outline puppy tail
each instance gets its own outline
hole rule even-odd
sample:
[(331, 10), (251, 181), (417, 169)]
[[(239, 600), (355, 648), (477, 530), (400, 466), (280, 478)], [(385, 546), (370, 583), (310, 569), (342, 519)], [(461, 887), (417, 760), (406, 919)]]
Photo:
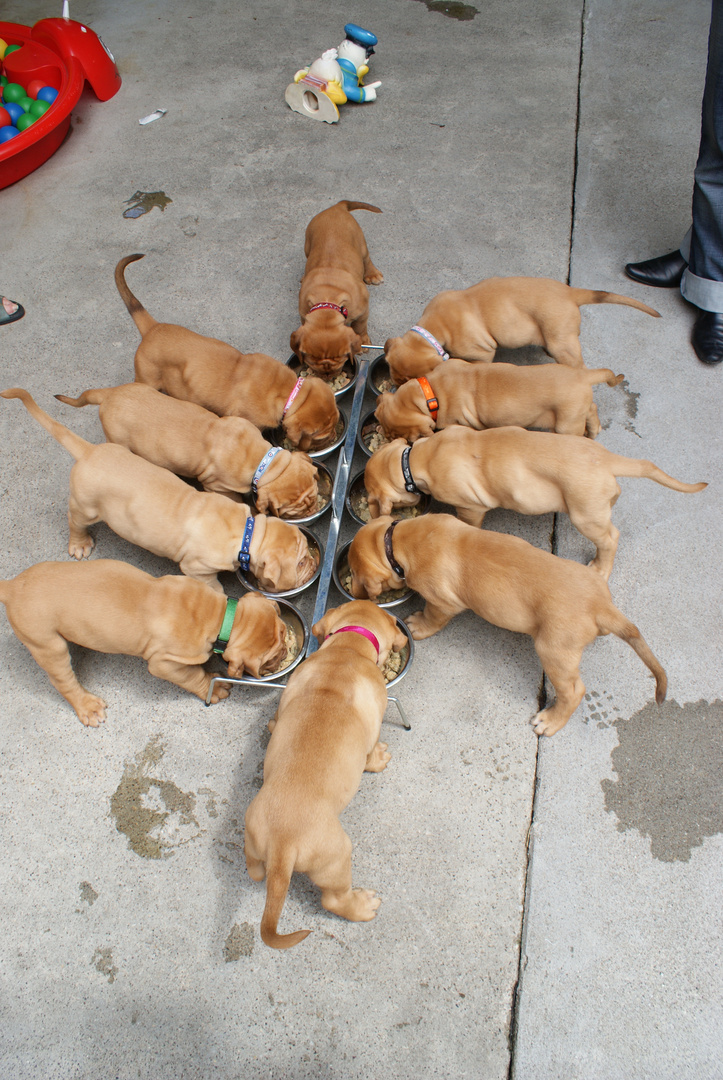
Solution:
[(88, 404), (97, 405), (101, 404), (107, 392), (107, 388), (100, 388), (96, 389), (90, 389), (84, 392), (77, 398), (73, 398), (65, 395), (59, 394), (54, 395), (56, 399), (64, 403), (72, 406), (78, 408), (88, 405)]
[(656, 691), (655, 698), (658, 705), (662, 704), (665, 699), (667, 691), (667, 676), (665, 671), (642, 636), (638, 628), (619, 611), (614, 605), (610, 604), (610, 608), (599, 618), (599, 631), (603, 634), (613, 633), (627, 643), (636, 653), (653, 674), (656, 682)]
[(125, 267), (135, 261), (142, 259), (145, 255), (136, 253), (120, 260), (115, 269), (115, 282), (120, 295), (142, 336), (158, 322), (146, 310), (140, 302), (131, 292), (125, 280), (124, 273)]
[(360, 209), (365, 209), (365, 210), (377, 213), (382, 213), (383, 211), (379, 208), (373, 205), (363, 202), (345, 200), (341, 200), (340, 205), (343, 205), (349, 211)]
[(77, 460), (93, 445), (50, 417), (44, 410), (39, 407), (32, 397), (26, 390), (19, 388), (12, 388), (0, 392), (0, 396), (7, 399), (20, 399), (30, 414)]
[(268, 947), (282, 950), (295, 946), (307, 937), (311, 931), (303, 930), (284, 935), (277, 934), (277, 927), (288, 891), (294, 864), (293, 852), (284, 852), (280, 859), (272, 857), (267, 867), (267, 890), (266, 903), (260, 927), (261, 938)]
[(589, 290), (572, 287), (573, 298), (578, 306), (593, 304), (614, 304), (632, 307), (657, 318), (662, 317), (658, 311), (636, 299), (619, 294), (598, 290)]
[(617, 375), (610, 369), (586, 369), (591, 385), (595, 385), (601, 383), (605, 383), (609, 386), (614, 387), (623, 381), (625, 377), (623, 373)]
[(627, 458), (621, 455), (613, 455), (614, 459), (612, 463), (614, 471), (616, 477), (628, 476), (650, 479), (665, 487), (684, 493), (696, 493), (702, 491), (709, 485), (705, 482), (687, 483), (678, 480), (666, 473), (649, 460)]

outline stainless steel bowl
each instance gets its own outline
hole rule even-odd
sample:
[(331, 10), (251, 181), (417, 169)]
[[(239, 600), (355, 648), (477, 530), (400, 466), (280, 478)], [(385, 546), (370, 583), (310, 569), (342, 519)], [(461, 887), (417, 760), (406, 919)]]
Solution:
[[(354, 503), (359, 496), (366, 495), (365, 480), (365, 470), (362, 470), (355, 475), (350, 484), (346, 496), (345, 502), (346, 508), (352, 519), (361, 525), (366, 524), (371, 518), (361, 518), (354, 508)], [(416, 505), (393, 509), (391, 516), (396, 519), (403, 520), (408, 518), (421, 516), (429, 512), (431, 504), (431, 496), (421, 493), (419, 501)]]
[[(298, 525), (314, 523), (330, 509), (334, 479), (333, 473), (320, 461), (314, 461), (319, 473), (317, 478), (319, 495), (324, 497), (325, 501), (323, 506), (312, 514), (304, 518), (284, 517), (282, 518), (290, 523)], [(252, 506), (256, 509), (257, 504), (252, 492), (248, 497)]]
[(292, 589), (278, 592), (273, 592), (261, 589), (256, 578), (251, 571), (245, 572), (239, 567), (236, 571), (236, 576), (243, 587), (250, 591), (256, 591), (275, 600), (297, 595), (309, 588), (317, 581), (320, 575), (324, 556), (324, 550), (323, 545), (316, 535), (307, 527), (297, 522), (293, 522), (307, 538), (310, 550), (318, 552), (318, 564), (315, 572), (309, 580), (302, 585)]
[[(341, 372), (349, 380), (343, 386), (333, 391), (336, 398), (346, 395), (354, 386), (359, 376), (360, 370), (360, 365), (356, 357), (351, 360), (347, 360)], [(291, 368), (298, 377), (302, 369), (301, 361), (294, 353), (285, 363)], [(319, 374), (306, 368), (309, 377), (321, 378), (326, 382), (331, 383), (331, 379), (325, 379)]]
[[(348, 561), (348, 554), (351, 543), (350, 541), (338, 551), (333, 568), (333, 578), (337, 587), (344, 597), (350, 600), (356, 599), (341, 582), (349, 572)], [(398, 606), (414, 595), (412, 590), (406, 585), (403, 589), (394, 591), (395, 595), (381, 602), (377, 599), (378, 606), (385, 609)]]
[[(308, 625), (301, 612), (287, 600), (280, 599), (278, 595), (274, 597), (280, 608), (280, 617), (295, 636), (298, 649), (297, 655), (290, 663), (274, 672), (256, 679), (248, 675), (244, 676), (244, 682), (264, 683), (286, 678), (302, 661), (305, 657), (309, 641), (310, 633)], [(397, 678), (401, 678), (406, 671), (406, 666)]]
[[(384, 392), (393, 392), (396, 388), (391, 377), (390, 370), (385, 356), (383, 353), (371, 361), (368, 371), (367, 381), (369, 389), (375, 394), (379, 395)], [(386, 380), (392, 384), (390, 385), (382, 386), (381, 383)]]
[[(341, 446), (346, 436), (347, 420), (344, 414), (340, 412), (335, 437), (329, 445), (320, 449), (308, 452), (310, 457), (316, 462), (320, 461), (328, 457)], [(268, 429), (264, 431), (264, 437), (275, 446), (282, 446), (287, 449), (298, 450), (298, 448), (284, 443), (286, 435), (282, 427), (278, 427), (274, 429)]]
[(367, 457), (371, 457), (373, 452), (365, 440), (369, 437), (370, 429), (377, 425), (376, 413), (372, 411), (362, 418), (357, 435), (357, 443), (359, 447)]
[(414, 658), (414, 641), (410, 631), (405, 622), (398, 617), (396, 619), (397, 625), (407, 637), (407, 645), (401, 650), (402, 666), (399, 672), (391, 679), (387, 683), (388, 690), (395, 686), (406, 676), (410, 669)]

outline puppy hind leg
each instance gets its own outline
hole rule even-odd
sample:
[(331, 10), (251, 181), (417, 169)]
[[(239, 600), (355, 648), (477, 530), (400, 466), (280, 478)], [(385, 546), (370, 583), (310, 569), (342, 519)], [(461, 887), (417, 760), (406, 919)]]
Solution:
[(68, 517), (69, 529), (69, 536), (68, 553), (78, 561), (89, 557), (95, 545), (95, 541), (88, 532), (88, 526), (100, 520), (97, 515), (90, 515), (84, 512), (76, 498), (71, 494), (69, 501)]
[(55, 688), (73, 708), (81, 722), (86, 726), (96, 727), (106, 719), (106, 702), (101, 698), (88, 692), (79, 682), (72, 668), (67, 642), (59, 633), (42, 642), (29, 642), (21, 638), (38, 664), (47, 674)]
[(380, 772), (384, 770), (391, 759), (391, 754), (388, 750), (388, 743), (377, 742), (367, 757), (364, 771), (373, 772)]
[(561, 655), (559, 646), (553, 649), (535, 640), (535, 647), (546, 674), (555, 689), (556, 697), (554, 704), (538, 713), (531, 722), (537, 735), (552, 736), (564, 726), (580, 704), (585, 692), (585, 687), (580, 676), (579, 665), (583, 649), (569, 649)]
[(573, 368), (581, 368), (585, 366), (580, 346), (579, 337), (575, 334), (568, 337), (545, 341), (544, 348), (548, 355), (561, 365)]
[(596, 546), (596, 555), (589, 565), (595, 570), (607, 581), (612, 571), (619, 538), (619, 532), (610, 519), (610, 513), (608, 508), (594, 515), (588, 511), (584, 513), (574, 507), (569, 507), (569, 513), (570, 521), (578, 531)]
[(477, 528), (481, 527), (485, 517), (488, 511), (488, 507), (463, 507), (457, 506), (456, 511), (458, 519)]
[(337, 820), (332, 836), (326, 831), (323, 840), (325, 849), (329, 852), (327, 858), (322, 865), (308, 871), (308, 876), (322, 891), (321, 902), (324, 909), (351, 921), (369, 921), (374, 918), (381, 902), (372, 890), (352, 888), (351, 841)]

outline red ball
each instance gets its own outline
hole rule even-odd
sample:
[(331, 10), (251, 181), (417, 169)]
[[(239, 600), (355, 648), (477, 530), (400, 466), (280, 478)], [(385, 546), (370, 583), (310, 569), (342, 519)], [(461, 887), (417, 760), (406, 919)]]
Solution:
[(37, 99), (38, 92), (45, 84), (41, 79), (35, 79), (30, 82), (27, 87), (27, 92), (28, 96), (34, 99)]
[(8, 126), (13, 124), (12, 118), (5, 108), (0, 106), (0, 127)]

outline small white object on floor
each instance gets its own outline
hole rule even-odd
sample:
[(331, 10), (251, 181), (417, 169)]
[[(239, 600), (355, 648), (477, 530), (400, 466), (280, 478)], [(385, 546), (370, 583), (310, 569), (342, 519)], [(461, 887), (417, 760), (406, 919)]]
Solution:
[(156, 109), (155, 111), (148, 115), (138, 120), (141, 125), (145, 125), (166, 115), (167, 111), (166, 109)]

